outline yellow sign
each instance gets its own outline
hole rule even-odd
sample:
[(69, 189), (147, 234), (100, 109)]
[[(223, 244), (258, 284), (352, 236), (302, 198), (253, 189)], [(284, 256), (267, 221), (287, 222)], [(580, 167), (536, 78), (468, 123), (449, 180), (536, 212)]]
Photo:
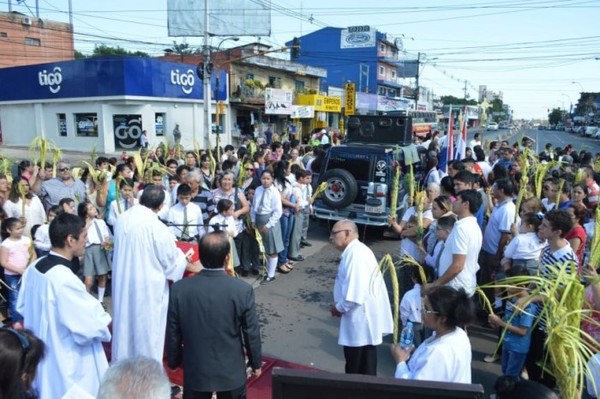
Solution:
[(349, 116), (355, 114), (356, 96), (355, 87), (355, 83), (346, 83), (345, 88), (345, 110), (344, 115)]
[(298, 95), (296, 99), (297, 105), (305, 105), (314, 106), (315, 111), (336, 112), (338, 113), (341, 112), (341, 108), (342, 102), (341, 97), (334, 97), (319, 95)]

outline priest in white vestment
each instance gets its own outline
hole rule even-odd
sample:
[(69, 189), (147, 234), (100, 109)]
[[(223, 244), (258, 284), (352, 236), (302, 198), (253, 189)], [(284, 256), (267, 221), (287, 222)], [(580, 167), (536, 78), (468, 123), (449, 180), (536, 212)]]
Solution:
[(114, 238), (113, 275), (113, 319), (112, 361), (139, 356), (145, 356), (162, 363), (165, 339), (165, 333), (169, 294), (168, 280), (177, 281), (181, 279), (187, 267), (191, 271), (198, 271), (200, 267), (199, 263), (189, 264), (186, 255), (175, 245), (175, 237), (166, 225), (161, 222), (157, 215), (164, 201), (164, 189), (155, 185), (149, 185), (144, 190), (140, 203), (121, 215), (116, 224)]
[(24, 326), (29, 329), (46, 344), (47, 351), (38, 368), (34, 388), (38, 391), (40, 399), (54, 399), (63, 397), (68, 391), (76, 386), (94, 397), (98, 390), (102, 378), (109, 365), (101, 343), (110, 341), (111, 336), (108, 328), (111, 318), (104, 310), (99, 301), (87, 292), (84, 283), (71, 271), (70, 264), (74, 256), (83, 256), (87, 235), (84, 220), (75, 215), (64, 213), (55, 218), (49, 227), (49, 231), (52, 247), (49, 255), (39, 259), (28, 267), (23, 275), (22, 283), (18, 298), (17, 309), (24, 317)]
[(338, 344), (343, 346), (346, 362), (345, 373), (377, 375), (377, 355), (376, 346), (382, 343), (383, 336), (393, 332), (393, 319), (387, 290), (376, 259), (372, 251), (358, 239), (358, 229), (354, 222), (347, 220), (343, 220), (336, 223), (331, 231), (330, 240), (333, 246), (342, 251), (339, 267), (334, 286), (334, 302), (330, 309), (333, 316), (341, 317), (340, 330)]

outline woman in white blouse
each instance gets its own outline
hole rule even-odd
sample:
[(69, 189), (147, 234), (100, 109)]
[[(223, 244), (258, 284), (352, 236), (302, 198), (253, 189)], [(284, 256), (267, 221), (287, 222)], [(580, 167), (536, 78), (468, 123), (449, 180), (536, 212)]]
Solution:
[[(3, 206), (5, 212), (7, 217), (24, 218), (25, 222), (24, 235), (31, 238), (31, 228), (36, 225), (42, 225), (46, 223), (46, 212), (39, 198), (30, 192), (30, 185), (26, 178), (22, 177), (15, 177), (12, 182), (8, 197)], [(25, 207), (23, 208), (23, 197), (21, 193), (24, 193), (25, 203)]]
[(463, 328), (474, 318), (474, 304), (463, 290), (457, 290), (448, 286), (433, 286), (425, 291), (421, 308), (422, 314), (422, 320), (425, 326), (434, 330), (434, 334), (426, 340), (411, 354), (414, 347), (403, 349), (398, 345), (392, 346), (392, 354), (397, 365), (395, 373), (395, 378), (449, 382), (471, 384), (471, 347), (469, 339)]

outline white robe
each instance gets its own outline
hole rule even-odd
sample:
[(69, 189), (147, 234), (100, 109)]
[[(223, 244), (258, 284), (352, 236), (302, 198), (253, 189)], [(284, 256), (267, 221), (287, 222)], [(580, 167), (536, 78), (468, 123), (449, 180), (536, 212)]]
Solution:
[(453, 331), (438, 338), (434, 335), (423, 342), (415, 351), (407, 363), (402, 362), (397, 365), (395, 373), (396, 378), (471, 384), (471, 365), (472, 355), (470, 341), (465, 331), (458, 327)]
[(356, 239), (349, 244), (342, 254), (334, 286), (334, 300), (336, 308), (342, 312), (338, 344), (343, 346), (356, 347), (381, 344), (383, 336), (393, 332), (393, 321), (388, 292), (382, 275), (379, 270), (377, 261), (373, 253), (367, 246)]
[(113, 324), (112, 361), (138, 356), (145, 356), (156, 360), (162, 364), (165, 338), (165, 332), (169, 295), (168, 280), (177, 281), (181, 279), (187, 265), (187, 260), (184, 254), (175, 244), (175, 237), (166, 225), (161, 222), (153, 211), (142, 205), (136, 205), (120, 216), (116, 224), (112, 273), (113, 279)]
[(76, 384), (91, 395), (96, 395), (102, 378), (109, 366), (101, 343), (110, 341), (110, 333), (108, 328), (111, 318), (104, 310), (98, 300), (87, 293), (84, 285), (70, 269), (62, 265), (55, 266), (44, 274), (35, 269), (36, 262), (25, 270), (16, 308), (24, 317), (25, 327), (29, 329), (46, 344), (46, 354), (38, 368), (34, 386), (38, 390), (40, 399), (53, 399), (60, 398)]

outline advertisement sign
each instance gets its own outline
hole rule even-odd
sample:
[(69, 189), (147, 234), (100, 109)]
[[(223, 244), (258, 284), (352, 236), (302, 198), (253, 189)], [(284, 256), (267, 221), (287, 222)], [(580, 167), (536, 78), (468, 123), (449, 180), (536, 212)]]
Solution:
[(409, 110), (411, 101), (403, 99), (394, 99), (381, 96), (378, 96), (377, 101), (377, 111), (381, 111), (383, 112), (388, 111), (392, 111)]
[(293, 96), (291, 91), (283, 90), (282, 89), (266, 88), (265, 91), (265, 114), (270, 115), (290, 115), (292, 112), (292, 102)]
[(297, 98), (298, 105), (310, 105), (314, 106), (314, 111), (321, 111), (338, 113), (341, 112), (342, 101), (341, 97), (330, 96), (316, 95), (298, 95)]
[(142, 133), (142, 116), (138, 114), (133, 114), (131, 115), (113, 115), (113, 121), (115, 144), (115, 148), (126, 149), (126, 150), (136, 148), (139, 146), (139, 140)]
[(165, 130), (165, 114), (163, 113), (155, 113), (155, 128), (156, 136), (164, 136)]
[[(5, 101), (39, 100), (90, 97), (125, 96), (135, 96), (199, 100), (203, 99), (202, 81), (196, 77), (194, 68), (186, 65), (147, 58), (124, 57), (94, 58), (7, 68), (0, 68), (0, 102)], [(219, 75), (218, 99), (227, 100), (227, 71), (220, 71)], [(211, 76), (213, 93), (217, 83), (217, 72)]]
[(98, 137), (97, 117), (97, 113), (77, 113), (74, 114), (76, 133), (77, 136), (90, 137)]
[(292, 111), (291, 118), (294, 119), (310, 119), (314, 118), (314, 113), (315, 111), (313, 106), (306, 106), (292, 105)]
[(345, 88), (345, 110), (344, 114), (347, 116), (354, 115), (356, 108), (356, 89), (354, 83), (346, 83)]
[(57, 119), (59, 136), (62, 137), (66, 137), (67, 135), (67, 127), (66, 114), (64, 113), (58, 113), (57, 115)]
[(363, 26), (352, 26), (341, 30), (340, 47), (341, 49), (356, 48), (363, 48), (374, 47), (376, 43), (376, 29), (367, 25)]
[(377, 111), (377, 102), (378, 96), (375, 94), (362, 93), (356, 93), (356, 109), (364, 111)]

